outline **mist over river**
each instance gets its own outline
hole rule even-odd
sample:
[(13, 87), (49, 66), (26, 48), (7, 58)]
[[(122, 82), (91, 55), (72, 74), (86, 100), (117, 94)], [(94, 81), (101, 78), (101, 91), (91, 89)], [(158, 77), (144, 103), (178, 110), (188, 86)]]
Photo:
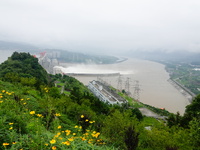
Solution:
[[(185, 110), (185, 106), (189, 104), (188, 99), (179, 92), (172, 84), (167, 81), (169, 79), (169, 75), (166, 71), (164, 65), (154, 62), (145, 60), (133, 59), (129, 59), (123, 62), (114, 64), (98, 65), (90, 65), (76, 64), (64, 63), (60, 65), (63, 66), (62, 71), (67, 73), (88, 74), (92, 74), (115, 73), (119, 73), (123, 76), (121, 76), (122, 89), (125, 89), (127, 78), (129, 78), (129, 87), (130, 91), (134, 97), (135, 80), (138, 80), (140, 89), (139, 96), (139, 100), (144, 103), (160, 108), (164, 108), (173, 113), (180, 112), (180, 114), (183, 114)], [(105, 81), (109, 84), (116, 88), (118, 87), (119, 79), (119, 75), (114, 75), (112, 76), (100, 76), (101, 79)], [(97, 80), (98, 76), (95, 75), (91, 76), (83, 75), (85, 76), (79, 75), (73, 76), (86, 85), (90, 82), (88, 81)]]

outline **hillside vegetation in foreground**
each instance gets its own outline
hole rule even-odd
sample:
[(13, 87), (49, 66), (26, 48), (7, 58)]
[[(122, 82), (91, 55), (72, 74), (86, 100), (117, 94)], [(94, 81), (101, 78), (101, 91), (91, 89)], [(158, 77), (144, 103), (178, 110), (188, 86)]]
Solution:
[[(61, 150), (67, 149), (80, 150), (115, 150), (113, 149), (138, 150), (200, 150), (200, 115), (199, 111), (200, 105), (200, 95), (194, 99), (193, 103), (187, 106), (184, 116), (178, 114), (170, 114), (167, 122), (143, 116), (139, 113), (137, 108), (132, 108), (128, 105), (110, 105), (103, 103), (93, 96), (85, 86), (75, 79), (69, 76), (53, 75), (48, 75), (45, 71), (30, 54), (15, 52), (9, 59), (0, 65), (0, 149), (46, 150), (54, 149)], [(61, 93), (59, 88), (54, 85), (62, 80), (65, 84), (65, 92)]]

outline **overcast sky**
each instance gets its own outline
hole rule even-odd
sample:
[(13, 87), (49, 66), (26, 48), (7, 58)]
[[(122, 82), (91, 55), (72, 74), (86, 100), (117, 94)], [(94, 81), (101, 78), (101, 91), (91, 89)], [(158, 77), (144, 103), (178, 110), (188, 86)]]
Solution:
[(153, 50), (156, 49), (181, 50), (200, 51), (200, 0), (0, 0), (0, 40), (9, 41), (15, 41), (29, 43), (38, 46), (49, 48), (59, 48), (80, 51), (99, 51), (103, 52), (126, 51), (137, 49)]

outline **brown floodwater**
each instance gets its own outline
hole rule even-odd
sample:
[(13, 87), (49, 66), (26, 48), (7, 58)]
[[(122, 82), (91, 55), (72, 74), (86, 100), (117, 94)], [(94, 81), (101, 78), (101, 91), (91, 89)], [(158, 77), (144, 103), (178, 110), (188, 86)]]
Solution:
[[(90, 81), (99, 79), (104, 81), (116, 88), (129, 89), (130, 93), (131, 93), (132, 97), (139, 97), (139, 101), (159, 108), (164, 108), (169, 111), (174, 113), (179, 112), (183, 114), (185, 110), (185, 106), (189, 104), (188, 99), (177, 90), (172, 84), (167, 81), (169, 79), (169, 75), (166, 71), (164, 65), (154, 62), (145, 60), (133, 59), (129, 59), (123, 62), (114, 64), (99, 65), (69, 64), (71, 63), (60, 64), (63, 66), (62, 71), (68, 73), (87, 74), (120, 73), (121, 77), (119, 75), (107, 76), (99, 76), (95, 75), (91, 76), (87, 75), (81, 76), (73, 76), (84, 84), (87, 85)], [(136, 85), (136, 81), (138, 81), (137, 83)]]

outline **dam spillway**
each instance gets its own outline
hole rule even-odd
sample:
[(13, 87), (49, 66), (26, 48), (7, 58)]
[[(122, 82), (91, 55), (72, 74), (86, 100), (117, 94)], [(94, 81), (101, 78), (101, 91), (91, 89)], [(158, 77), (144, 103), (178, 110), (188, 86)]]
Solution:
[(121, 74), (119, 73), (63, 73), (63, 74), (71, 76), (88, 76), (86, 77), (91, 76), (108, 76), (106, 77), (111, 76), (118, 76)]

